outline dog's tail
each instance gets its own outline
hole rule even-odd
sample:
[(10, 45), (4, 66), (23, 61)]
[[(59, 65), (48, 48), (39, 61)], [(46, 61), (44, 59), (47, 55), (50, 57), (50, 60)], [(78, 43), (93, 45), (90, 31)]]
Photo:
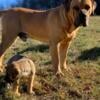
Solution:
[(0, 16), (2, 16), (5, 12), (6, 14), (7, 10), (3, 10), (1, 11), (0, 12)]
[(18, 35), (19, 38), (25, 42), (27, 41), (28, 35), (27, 33), (22, 32), (21, 31)]

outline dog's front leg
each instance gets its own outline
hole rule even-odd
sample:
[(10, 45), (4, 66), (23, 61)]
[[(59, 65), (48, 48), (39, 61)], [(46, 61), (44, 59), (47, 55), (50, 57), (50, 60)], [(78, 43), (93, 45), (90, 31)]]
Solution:
[(3, 29), (2, 32), (3, 30), (2, 35), (2, 41), (0, 45), (0, 72), (4, 71), (3, 70), (3, 68), (2, 68), (4, 56), (7, 50), (12, 44), (16, 38), (17, 37), (15, 33), (14, 35), (12, 34), (6, 34), (11, 32), (8, 32), (6, 33)]
[(61, 69), (62, 68), (67, 70), (68, 72), (70, 69), (66, 64), (66, 55), (68, 51), (68, 48), (70, 44), (70, 41), (67, 41), (66, 39), (58, 43), (58, 55), (59, 61), (58, 70), (60, 68)]
[(56, 74), (59, 75), (63, 75), (63, 74), (60, 67), (58, 67), (59, 62), (58, 55), (58, 44), (57, 43), (54, 43), (50, 44), (50, 51), (52, 59), (53, 68), (54, 66), (55, 70), (54, 68)]
[(58, 55), (57, 48), (57, 44), (52, 44), (54, 43), (50, 44), (50, 52), (52, 60), (52, 62), (55, 72), (57, 71), (58, 61)]

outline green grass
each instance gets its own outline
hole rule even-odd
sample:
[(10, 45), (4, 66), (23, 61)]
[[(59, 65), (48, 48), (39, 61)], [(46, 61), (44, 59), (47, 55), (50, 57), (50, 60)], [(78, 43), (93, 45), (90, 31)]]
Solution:
[(99, 100), (100, 98), (100, 17), (92, 17), (90, 20), (90, 26), (89, 26), (86, 28), (81, 28), (76, 37), (73, 41), (68, 53), (68, 66), (70, 66), (72, 70), (71, 72), (65, 72), (65, 76), (60, 78), (56, 77), (54, 73), (53, 74), (53, 69), (51, 63), (51, 58), (49, 52), (49, 47), (46, 45), (37, 41), (29, 39), (28, 40), (26, 43), (23, 42), (19, 39), (17, 39), (15, 43), (12, 46), (7, 52), (5, 58), (5, 64), (7, 61), (11, 56), (16, 54), (19, 53), (22, 55), (24, 55), (30, 57), (35, 62), (37, 71), (35, 79), (34, 88), (35, 96), (31, 96), (23, 93), (21, 97), (17, 97), (13, 94), (11, 90), (6, 90), (3, 85), (3, 77), (1, 74), (0, 81), (0, 89), (1, 87), (0, 96), (0, 100), (46, 100)]

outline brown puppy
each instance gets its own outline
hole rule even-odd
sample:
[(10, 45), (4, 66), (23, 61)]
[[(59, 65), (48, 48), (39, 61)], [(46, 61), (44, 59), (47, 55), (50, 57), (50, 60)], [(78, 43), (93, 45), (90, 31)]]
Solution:
[(36, 72), (35, 67), (35, 66), (33, 62), (33, 61), (28, 58), (20, 56), (15, 57), (11, 58), (6, 67), (6, 71), (5, 80), (7, 83), (13, 84), (13, 90), (15, 94), (20, 95), (19, 91), (19, 87), (20, 85), (21, 79), (28, 80), (26, 82), (28, 83), (27, 90), (29, 94), (33, 93), (32, 88), (34, 83), (33, 83), (35, 75), (35, 70)]
[[(29, 9), (21, 8), (15, 8), (3, 11), (0, 11), (0, 15), (2, 16), (2, 42), (0, 46), (0, 65), (2, 65), (2, 60), (5, 52), (12, 43), (13, 43), (17, 36), (19, 36), (19, 33), (26, 33), (32, 38), (38, 40), (48, 43), (50, 47), (50, 51), (52, 59), (53, 66), (55, 69), (56, 73), (61, 74), (63, 74), (61, 69), (63, 69), (63, 68), (67, 70), (69, 69), (66, 64), (66, 52), (68, 52), (68, 48), (73, 38), (75, 37), (76, 33), (80, 26), (86, 26), (88, 25), (89, 17), (93, 11), (95, 7), (94, 7), (95, 5), (94, 0), (65, 0), (65, 2), (61, 5), (59, 7), (47, 10), (43, 10), (43, 11)], [(22, 36), (24, 34), (20, 35)]]

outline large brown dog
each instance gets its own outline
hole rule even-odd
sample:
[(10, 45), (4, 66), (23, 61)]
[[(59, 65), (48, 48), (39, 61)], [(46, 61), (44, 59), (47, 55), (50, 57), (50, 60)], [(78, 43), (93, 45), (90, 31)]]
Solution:
[(27, 85), (27, 90), (29, 94), (33, 93), (32, 89), (33, 87), (35, 74), (36, 70), (35, 71), (35, 66), (32, 60), (28, 58), (18, 55), (14, 56), (9, 60), (9, 61), (6, 67), (6, 72), (5, 79), (6, 83), (9, 83), (13, 85), (13, 92), (18, 95), (20, 95), (19, 91), (19, 87), (22, 79), (24, 79), (24, 83), (26, 80), (28, 87)]
[(94, 0), (65, 0), (65, 2), (61, 5), (59, 7), (48, 10), (41, 11), (28, 9), (22, 8), (17, 8), (11, 9), (4, 11), (0, 11), (0, 15), (2, 15), (2, 42), (0, 46), (0, 62), (2, 66), (2, 59), (4, 55), (5, 52), (8, 48), (14, 41), (20, 32), (25, 33), (26, 33), (32, 38), (48, 43), (50, 47), (50, 52), (52, 57), (52, 61), (53, 65), (56, 70), (57, 73), (63, 74), (61, 70), (61, 68), (67, 69), (68, 71), (68, 67), (66, 65), (66, 53), (68, 50), (69, 45), (76, 34), (76, 32), (80, 26), (87, 26), (88, 24), (89, 17), (93, 11), (94, 7)]

